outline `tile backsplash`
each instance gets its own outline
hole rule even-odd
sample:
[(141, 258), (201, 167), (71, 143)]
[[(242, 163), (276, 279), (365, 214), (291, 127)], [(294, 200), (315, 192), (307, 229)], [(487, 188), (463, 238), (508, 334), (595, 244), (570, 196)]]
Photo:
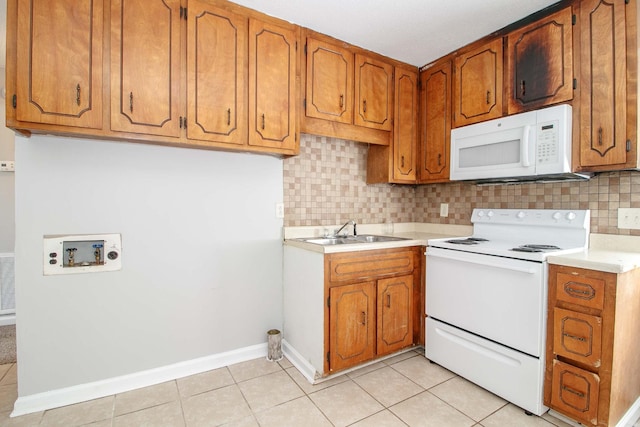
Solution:
[[(284, 160), (284, 180), (285, 226), (308, 226), (341, 224), (352, 218), (359, 223), (406, 222), (418, 222), (469, 225), (472, 208), (591, 209), (591, 233), (631, 235), (640, 235), (640, 230), (617, 229), (617, 207), (640, 208), (640, 172), (623, 171), (599, 174), (588, 181), (555, 183), (534, 183), (511, 185), (478, 185), (462, 182), (411, 186), (383, 184), (366, 185), (367, 144), (331, 138), (301, 134), (300, 155)], [(440, 203), (449, 203), (449, 217), (440, 217)]]

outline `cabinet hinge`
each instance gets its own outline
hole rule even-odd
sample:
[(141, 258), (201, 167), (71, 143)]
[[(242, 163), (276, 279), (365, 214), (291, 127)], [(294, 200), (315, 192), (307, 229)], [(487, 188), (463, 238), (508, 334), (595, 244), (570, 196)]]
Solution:
[(330, 307), (330, 297), (327, 297), (327, 307)]
[(328, 364), (330, 361), (330, 352), (327, 352), (326, 356), (326, 360)]
[(307, 55), (307, 44), (305, 44), (304, 47), (304, 54)]
[(577, 21), (577, 17), (574, 13), (572, 16), (572, 25), (576, 25)]
[(626, 142), (626, 151), (629, 152), (631, 151), (631, 142), (632, 141), (628, 140)]
[(295, 44), (295, 49), (297, 53), (298, 50), (298, 41), (296, 41)]
[(12, 106), (15, 110), (17, 107), (17, 95), (15, 94), (13, 94), (12, 99)]
[(305, 97), (303, 100), (303, 106), (306, 111), (306, 108), (307, 102)]
[(573, 88), (574, 90), (577, 89), (577, 80), (575, 77), (573, 80)]

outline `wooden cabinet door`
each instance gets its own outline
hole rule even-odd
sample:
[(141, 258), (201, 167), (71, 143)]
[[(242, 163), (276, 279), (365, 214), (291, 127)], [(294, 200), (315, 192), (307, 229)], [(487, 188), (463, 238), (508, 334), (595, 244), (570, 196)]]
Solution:
[(413, 340), (412, 311), (413, 275), (409, 275), (392, 278), (379, 280), (377, 287), (377, 355), (382, 355), (390, 353), (411, 345)]
[(257, 20), (251, 19), (249, 25), (249, 145), (254, 146), (275, 148), (285, 150), (294, 150), (297, 144), (296, 105), (296, 46), (297, 38), (296, 33), (293, 29), (285, 28)]
[(454, 123), (456, 127), (500, 117), (502, 116), (503, 80), (503, 42), (501, 37), (473, 50), (455, 57), (454, 93)]
[(395, 118), (393, 132), (393, 182), (415, 183), (417, 175), (416, 170), (417, 152), (418, 102), (418, 74), (413, 70), (395, 68)]
[(247, 47), (248, 19), (197, 0), (189, 0), (187, 35), (187, 138), (241, 145), (246, 144), (247, 134)]
[(508, 113), (512, 114), (548, 105), (571, 100), (573, 96), (573, 74), (572, 9), (569, 7), (511, 33), (507, 37), (507, 70), (508, 82), (506, 86), (506, 96)]
[(20, 53), (17, 57), (16, 118), (21, 121), (98, 129), (102, 129), (103, 75), (103, 2), (86, 0), (32, 0), (18, 2), (17, 49)]
[(112, 0), (111, 8), (111, 130), (129, 132), (176, 137), (180, 136), (181, 106), (180, 87), (181, 35), (180, 0), (154, 0), (142, 2), (135, 0)]
[(335, 287), (330, 288), (330, 370), (335, 371), (349, 367), (370, 359), (375, 356), (376, 348), (376, 286), (374, 281)]
[(602, 318), (600, 317), (555, 307), (554, 310), (554, 354), (582, 363), (595, 368), (599, 368), (602, 363)]
[(584, 167), (607, 165), (613, 165), (615, 170), (623, 167), (627, 161), (626, 137), (626, 118), (627, 114), (626, 87), (625, 0), (585, 0), (580, 3), (580, 41), (581, 47), (580, 80), (580, 165)]
[(555, 408), (579, 421), (585, 422), (592, 425), (598, 425), (598, 411), (600, 380), (598, 375), (562, 362), (553, 359), (553, 365), (551, 403), (553, 408)]
[(418, 170), (419, 170), (419, 183), (438, 182), (449, 181), (449, 161), (451, 122), (451, 61), (445, 61), (422, 72), (420, 76), (420, 109), (419, 121), (420, 133)]
[(393, 105), (392, 101), (394, 80), (393, 77), (393, 66), (388, 64), (356, 53), (355, 58), (355, 109), (354, 124), (380, 130), (391, 130), (392, 122), (392, 111)]
[(352, 52), (345, 48), (316, 40), (308, 37), (306, 50), (307, 54), (306, 83), (306, 116), (349, 124), (353, 123), (353, 90), (354, 68), (354, 56)]

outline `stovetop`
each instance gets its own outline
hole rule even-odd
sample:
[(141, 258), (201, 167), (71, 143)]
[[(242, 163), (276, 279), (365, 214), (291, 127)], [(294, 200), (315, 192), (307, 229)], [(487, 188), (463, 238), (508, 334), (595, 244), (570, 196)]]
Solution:
[(590, 220), (589, 210), (580, 210), (474, 209), (472, 216), (474, 227), (473, 235), (468, 237), (439, 239), (432, 239), (427, 242), (430, 247), (534, 261), (542, 262), (550, 255), (558, 255), (583, 251), (588, 247), (588, 239)]

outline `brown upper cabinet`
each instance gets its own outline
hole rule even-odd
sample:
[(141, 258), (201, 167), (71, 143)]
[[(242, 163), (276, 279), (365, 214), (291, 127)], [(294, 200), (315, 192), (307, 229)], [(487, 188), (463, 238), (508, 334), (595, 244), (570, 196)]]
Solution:
[(187, 93), (191, 96), (187, 96), (187, 134), (189, 138), (205, 141), (217, 141), (231, 144), (242, 145), (245, 141), (246, 125), (248, 121), (247, 102), (247, 50), (248, 23), (246, 17), (224, 10), (211, 7), (208, 3), (190, 0), (187, 24)]
[(355, 54), (355, 109), (354, 124), (371, 128), (390, 131), (392, 127), (393, 89), (394, 82), (393, 75), (393, 65), (359, 54)]
[(418, 172), (419, 170), (419, 183), (444, 182), (448, 181), (450, 168), (449, 162), (451, 123), (451, 90), (452, 70), (451, 61), (447, 59), (435, 64), (420, 73), (420, 91), (419, 126), (420, 130)]
[(454, 107), (454, 127), (458, 127), (495, 118), (501, 117), (503, 113), (503, 38), (498, 38), (457, 56), (454, 62), (454, 87), (453, 91)]
[[(611, 170), (637, 167), (637, 147), (636, 134), (637, 106), (629, 101), (629, 112), (627, 100), (633, 101), (637, 99), (637, 42), (633, 33), (637, 32), (636, 22), (637, 2), (627, 5), (625, 0), (604, 1), (600, 0), (581, 0), (579, 16), (580, 40), (580, 75), (579, 79), (580, 93), (579, 111), (580, 165), (586, 170)], [(634, 76), (630, 80), (632, 87), (628, 88), (627, 76)], [(633, 27), (632, 35), (627, 33), (629, 27)], [(627, 128), (628, 119), (634, 124)], [(628, 57), (631, 62), (627, 64)]]
[(180, 137), (182, 120), (180, 113), (182, 100), (180, 94), (181, 69), (180, 65), (181, 51), (180, 37), (181, 19), (180, 0), (142, 2), (135, 0), (112, 0), (111, 8), (111, 129), (117, 131), (176, 137)]
[(506, 73), (508, 79), (505, 89), (508, 114), (512, 114), (556, 103), (570, 101), (573, 97), (573, 45), (572, 10), (570, 6), (533, 23), (507, 34)]
[(390, 131), (392, 127), (393, 89), (393, 66), (382, 61), (354, 52), (348, 48), (322, 40), (308, 37), (306, 49), (307, 55), (306, 78), (306, 116), (381, 130)]
[(297, 96), (296, 85), (296, 56), (297, 32), (290, 29), (251, 18), (249, 27), (249, 146), (295, 151), (297, 143), (296, 102)]
[[(8, 59), (8, 81), (15, 81), (15, 88), (7, 86), (7, 98), (16, 97), (11, 101), (15, 107), (15, 119), (23, 122), (102, 129), (103, 95), (102, 75), (103, 71), (103, 2), (68, 0), (53, 1), (47, 0), (17, 1), (9, 2), (8, 29), (14, 29), (12, 40), (17, 42), (17, 49), (8, 43), (7, 52), (11, 55)], [(6, 108), (9, 116), (13, 107)], [(15, 17), (17, 6), (17, 21)]]
[[(297, 110), (299, 67), (297, 50), (299, 27), (222, 0), (152, 0), (141, 2), (130, 0), (114, 0), (104, 3), (109, 10), (103, 11), (103, 2), (24, 0), (8, 0), (7, 63), (7, 90), (16, 94), (7, 105), (7, 125), (21, 131), (144, 141), (150, 143), (205, 148), (223, 148), (290, 155), (297, 154), (299, 125)], [(102, 59), (108, 57), (105, 71)]]
[(353, 53), (345, 48), (308, 37), (306, 46), (307, 56), (306, 68), (307, 72), (306, 87), (306, 116), (350, 124), (353, 120), (353, 80), (354, 60)]

